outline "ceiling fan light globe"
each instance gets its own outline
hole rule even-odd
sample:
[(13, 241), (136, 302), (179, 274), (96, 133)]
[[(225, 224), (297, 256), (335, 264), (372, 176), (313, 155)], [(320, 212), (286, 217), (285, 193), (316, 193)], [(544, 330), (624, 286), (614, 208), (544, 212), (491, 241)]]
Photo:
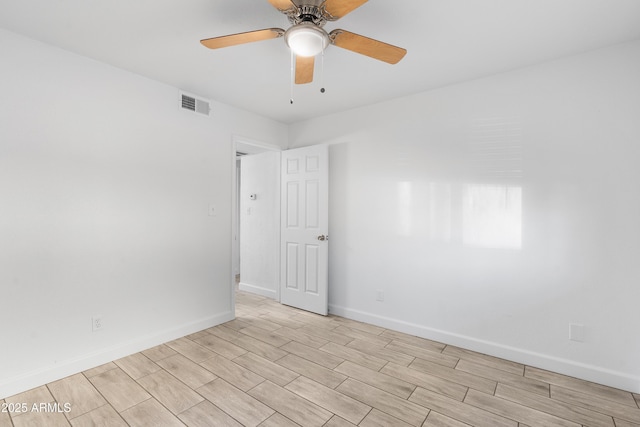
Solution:
[(323, 29), (312, 24), (302, 23), (288, 29), (285, 34), (285, 41), (294, 54), (298, 56), (308, 57), (315, 56), (322, 52), (329, 45), (329, 36)]

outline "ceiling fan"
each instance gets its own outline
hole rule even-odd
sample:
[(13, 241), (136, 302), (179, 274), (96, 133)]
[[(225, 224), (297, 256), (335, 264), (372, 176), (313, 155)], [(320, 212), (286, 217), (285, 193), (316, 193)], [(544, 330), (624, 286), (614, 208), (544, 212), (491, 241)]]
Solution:
[(202, 44), (211, 49), (215, 49), (253, 42), (283, 37), (287, 45), (295, 56), (295, 84), (303, 84), (312, 82), (315, 62), (315, 57), (322, 52), (330, 44), (392, 64), (399, 62), (406, 55), (406, 49), (395, 46), (341, 29), (336, 29), (328, 33), (322, 27), (329, 21), (335, 21), (367, 2), (367, 0), (268, 0), (274, 7), (287, 16), (292, 26), (286, 30), (279, 28), (271, 28), (217, 37), (201, 40)]

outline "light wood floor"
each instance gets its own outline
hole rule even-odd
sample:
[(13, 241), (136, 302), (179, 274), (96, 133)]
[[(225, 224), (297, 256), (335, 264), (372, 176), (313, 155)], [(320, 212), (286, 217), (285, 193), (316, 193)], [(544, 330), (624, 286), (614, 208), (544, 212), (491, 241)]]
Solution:
[[(603, 386), (334, 316), (322, 317), (303, 312), (248, 293), (239, 292), (237, 298), (237, 320), (226, 323), (0, 401), (5, 406), (25, 403), (29, 410), (25, 413), (0, 413), (0, 426), (171, 426), (175, 425), (202, 426), (400, 426), (458, 427), (463, 426), (605, 426), (625, 427), (640, 426), (640, 396)], [(31, 405), (56, 401), (63, 412), (34, 412)], [(71, 412), (64, 413), (64, 403), (70, 404)]]

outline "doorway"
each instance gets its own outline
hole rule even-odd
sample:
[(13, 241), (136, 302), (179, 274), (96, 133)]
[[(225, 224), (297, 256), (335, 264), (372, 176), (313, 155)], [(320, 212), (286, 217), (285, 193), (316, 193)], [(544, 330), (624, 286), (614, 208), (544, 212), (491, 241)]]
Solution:
[(234, 149), (233, 208), (232, 216), (233, 220), (232, 261), (234, 291), (238, 289), (265, 296), (279, 301), (278, 287), (280, 203), (280, 147), (265, 143), (240, 137), (234, 137), (233, 144)]
[(235, 151), (233, 218), (233, 290), (237, 289), (270, 298), (279, 302), (323, 315), (327, 314), (328, 302), (328, 148), (325, 144), (283, 151), (278, 147), (237, 138), (234, 142)]

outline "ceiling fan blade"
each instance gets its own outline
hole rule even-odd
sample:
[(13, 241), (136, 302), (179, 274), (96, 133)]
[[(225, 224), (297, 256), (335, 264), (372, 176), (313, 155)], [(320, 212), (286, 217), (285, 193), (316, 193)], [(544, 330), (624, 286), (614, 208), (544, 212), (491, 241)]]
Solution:
[(369, 0), (326, 0), (324, 7), (327, 13), (334, 19), (331, 20), (336, 20), (346, 15), (352, 11), (359, 7)]
[(314, 67), (315, 61), (315, 56), (308, 57), (296, 56), (295, 73), (295, 84), (304, 84), (311, 83), (313, 80)]
[(392, 64), (398, 63), (405, 55), (407, 51), (405, 49), (382, 42), (340, 29), (331, 31), (330, 36), (331, 43), (339, 47), (379, 60)]
[(272, 6), (273, 6), (280, 11), (283, 12), (287, 11), (295, 7), (291, 0), (269, 0)]
[(284, 30), (279, 28), (271, 28), (267, 29), (253, 31), (229, 35), (212, 38), (201, 40), (201, 44), (211, 49), (215, 49), (253, 42), (276, 38), (280, 37), (284, 35)]

